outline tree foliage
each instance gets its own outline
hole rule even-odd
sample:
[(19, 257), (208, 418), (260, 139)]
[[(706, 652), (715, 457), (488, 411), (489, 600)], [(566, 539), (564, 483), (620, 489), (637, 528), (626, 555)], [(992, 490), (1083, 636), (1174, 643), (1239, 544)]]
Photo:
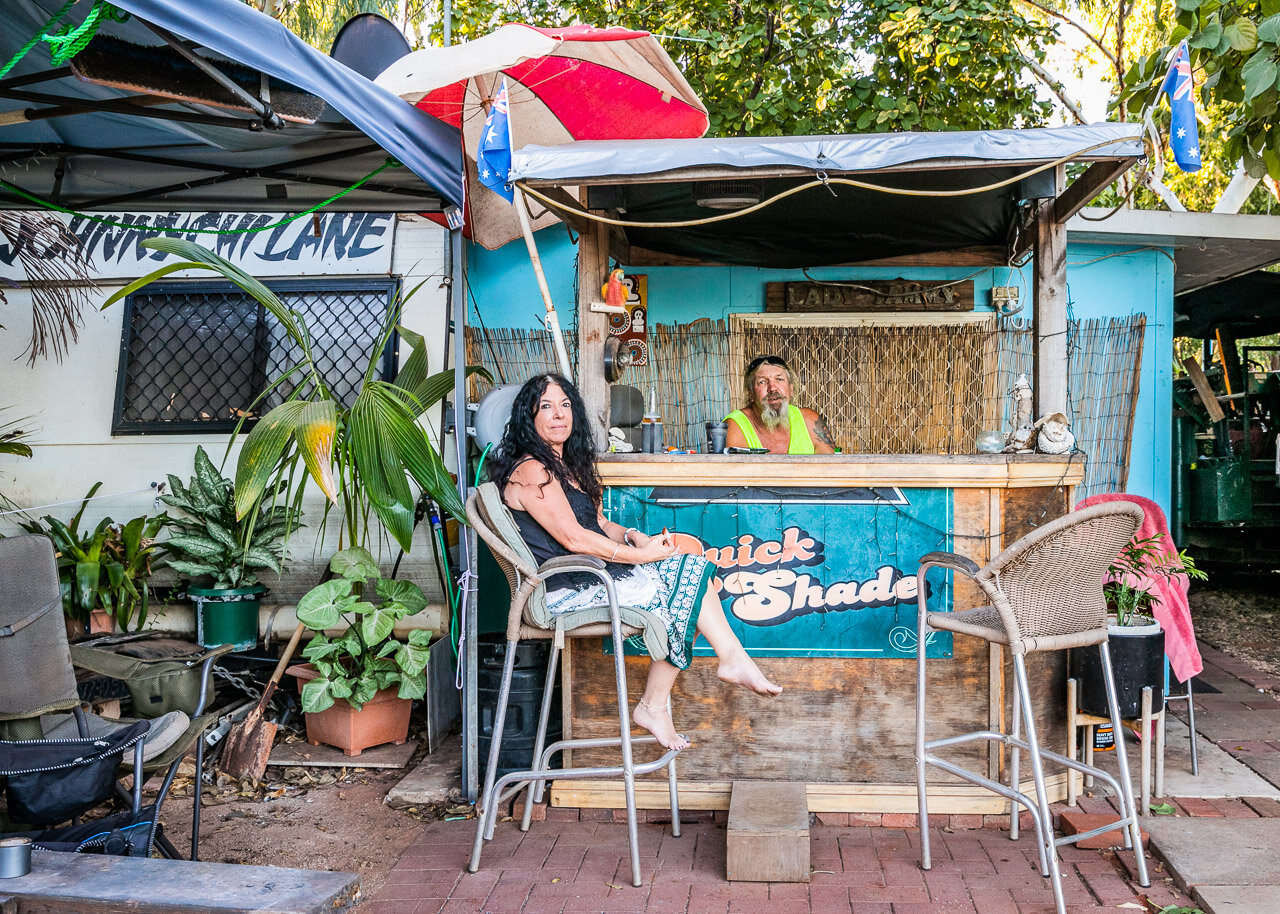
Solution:
[[(457, 0), (452, 4), (454, 41), (470, 40), (511, 21), (551, 26), (579, 23), (636, 28), (656, 34), (710, 109), (710, 135), (765, 135), (996, 128), (1043, 125), (1051, 112), (1051, 103), (1037, 94), (1027, 61), (1043, 62), (1046, 47), (1056, 39), (1056, 27), (1023, 12), (1013, 0), (791, 0), (687, 0), (625, 4), (617, 0)], [(275, 0), (281, 20), (311, 44), (327, 50), (341, 24), (355, 13), (373, 11), (395, 19), (401, 7), (393, 0)], [(417, 28), (425, 44), (440, 45), (443, 39), (442, 0), (407, 0), (402, 11), (411, 30)], [(254, 0), (260, 8), (269, 8), (273, 0)]]
[(1189, 46), (1192, 66), (1197, 75), (1201, 104), (1213, 112), (1217, 131), (1224, 133), (1222, 158), (1233, 163), (1242, 159), (1250, 176), (1280, 178), (1280, 121), (1276, 118), (1280, 99), (1280, 0), (1247, 0), (1225, 4), (1220, 0), (1176, 0), (1176, 22), (1168, 34), (1165, 45), (1135, 61), (1126, 74), (1121, 101), (1132, 114), (1158, 102), (1169, 51), (1185, 38)]

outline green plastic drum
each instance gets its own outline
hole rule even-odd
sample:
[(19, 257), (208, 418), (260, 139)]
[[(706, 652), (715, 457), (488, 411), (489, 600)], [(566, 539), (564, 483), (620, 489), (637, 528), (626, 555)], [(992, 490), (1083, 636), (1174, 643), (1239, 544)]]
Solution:
[(210, 648), (230, 643), (236, 651), (249, 650), (257, 644), (258, 636), (259, 602), (265, 588), (260, 585), (235, 589), (212, 589), (188, 587), (187, 592), (195, 608), (198, 641), (202, 646)]

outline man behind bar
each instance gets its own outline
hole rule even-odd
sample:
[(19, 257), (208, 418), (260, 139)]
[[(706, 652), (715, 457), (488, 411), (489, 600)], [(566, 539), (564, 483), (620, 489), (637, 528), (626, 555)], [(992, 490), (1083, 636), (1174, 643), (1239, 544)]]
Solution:
[(729, 447), (766, 448), (770, 453), (787, 454), (832, 454), (835, 450), (821, 415), (811, 409), (791, 405), (790, 372), (784, 360), (774, 354), (756, 357), (748, 366), (745, 377), (748, 404), (741, 410), (737, 410), (725, 417), (729, 425), (726, 442)]

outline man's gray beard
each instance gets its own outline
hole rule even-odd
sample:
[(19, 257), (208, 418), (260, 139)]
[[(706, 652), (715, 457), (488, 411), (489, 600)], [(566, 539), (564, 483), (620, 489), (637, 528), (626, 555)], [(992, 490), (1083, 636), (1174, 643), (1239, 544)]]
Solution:
[(766, 429), (772, 431), (777, 429), (789, 421), (788, 408), (788, 401), (784, 400), (777, 409), (769, 405), (767, 401), (761, 401), (758, 410), (762, 423)]

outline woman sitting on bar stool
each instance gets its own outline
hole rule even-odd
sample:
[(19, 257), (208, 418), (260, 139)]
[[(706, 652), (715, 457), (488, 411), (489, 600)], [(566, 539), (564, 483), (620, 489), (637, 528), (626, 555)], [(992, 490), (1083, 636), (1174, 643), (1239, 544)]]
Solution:
[[(653, 537), (605, 520), (602, 510), (602, 487), (596, 467), (594, 446), (582, 397), (567, 379), (550, 373), (526, 381), (514, 400), (511, 419), (488, 470), (538, 564), (560, 555), (583, 554), (602, 558), (615, 582), (619, 603), (652, 611), (666, 623), (670, 651), (665, 658), (652, 658), (645, 689), (631, 718), (667, 748), (686, 748), (690, 743), (676, 732), (667, 701), (679, 671), (689, 666), (696, 632), (704, 635), (719, 659), (718, 677), (766, 696), (778, 695), (782, 688), (769, 681), (749, 656), (730, 627), (711, 584), (716, 569), (703, 557), (677, 553), (672, 536), (666, 531)], [(550, 613), (559, 614), (602, 602), (604, 585), (587, 572), (557, 575), (545, 599)]]

